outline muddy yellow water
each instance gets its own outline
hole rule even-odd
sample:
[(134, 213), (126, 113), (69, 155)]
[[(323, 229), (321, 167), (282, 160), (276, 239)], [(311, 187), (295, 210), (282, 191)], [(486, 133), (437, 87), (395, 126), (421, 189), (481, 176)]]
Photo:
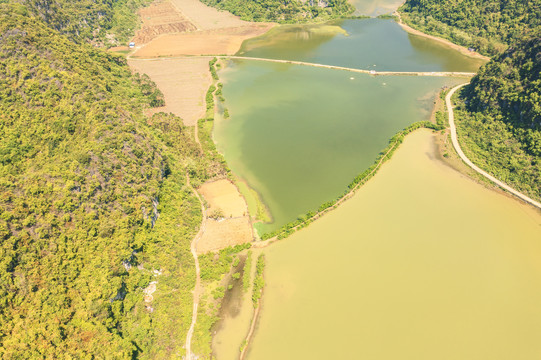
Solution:
[[(422, 129), (409, 136), (390, 162), (350, 200), (339, 208), (293, 236), (266, 249), (266, 285), (261, 316), (248, 359), (378, 359), (401, 360), (468, 359), (541, 359), (541, 215), (517, 201), (478, 185), (435, 159), (431, 132)], [(239, 344), (229, 344), (237, 349)]]

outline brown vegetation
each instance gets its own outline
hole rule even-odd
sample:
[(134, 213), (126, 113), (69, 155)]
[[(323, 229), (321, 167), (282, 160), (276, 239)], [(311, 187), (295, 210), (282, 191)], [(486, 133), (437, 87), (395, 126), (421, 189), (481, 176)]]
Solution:
[(247, 206), (245, 201), (235, 186), (231, 181), (224, 179), (204, 184), (197, 191), (204, 197), (208, 204), (208, 213), (210, 214), (215, 210), (220, 209), (226, 217), (239, 217), (247, 215)]
[(252, 241), (252, 228), (250, 220), (248, 216), (242, 216), (244, 217), (232, 218), (226, 218), (219, 220), (208, 219), (205, 232), (198, 242), (197, 247), (197, 254), (203, 254), (212, 251), (216, 251), (231, 246), (247, 243)]
[(171, 0), (172, 4), (178, 9), (197, 26), (198, 29), (202, 30), (219, 29), (233, 27), (237, 27), (250, 24), (250, 22), (243, 21), (238, 17), (226, 11), (220, 11), (204, 4), (197, 0)]
[(160, 35), (165, 34), (187, 32), (197, 30), (197, 27), (178, 10), (170, 1), (158, 0), (149, 6), (140, 10), (139, 13), (142, 23), (141, 29), (136, 34), (133, 40), (136, 44), (144, 44), (149, 42)]
[(204, 117), (206, 111), (205, 94), (212, 81), (209, 71), (208, 58), (185, 58), (181, 59), (129, 60), (130, 67), (141, 73), (147, 74), (157, 85), (164, 95), (165, 101), (165, 106), (154, 110), (156, 111), (171, 112), (183, 119), (184, 124), (191, 126), (196, 124), (198, 119)]
[(202, 253), (219, 250), (228, 246), (232, 246), (252, 241), (253, 238), (251, 222), (248, 213), (246, 202), (239, 192), (235, 185), (228, 180), (223, 179), (202, 185), (197, 191), (204, 197), (208, 205), (207, 212), (211, 218), (213, 214), (217, 214), (216, 219), (208, 219), (205, 232), (197, 245), (197, 252)]
[(163, 35), (155, 39), (145, 46), (137, 50), (133, 55), (135, 57), (150, 58), (168, 56), (197, 55), (233, 55), (239, 50), (242, 43), (246, 39), (261, 35), (268, 31), (274, 25), (270, 24), (251, 24), (245, 26), (199, 31), (187, 33), (179, 33)]

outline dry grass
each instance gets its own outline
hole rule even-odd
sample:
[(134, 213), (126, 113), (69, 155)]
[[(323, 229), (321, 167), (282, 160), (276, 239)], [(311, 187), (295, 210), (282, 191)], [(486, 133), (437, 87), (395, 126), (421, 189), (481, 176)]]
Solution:
[(226, 247), (253, 241), (252, 229), (249, 217), (244, 215), (243, 217), (223, 219), (220, 222), (212, 219), (207, 220), (205, 232), (199, 240), (197, 244), (197, 252), (201, 254), (222, 249)]
[(236, 186), (228, 180), (224, 179), (204, 184), (198, 190), (208, 204), (207, 214), (211, 215), (218, 211), (225, 217), (218, 220), (208, 219), (204, 235), (198, 242), (197, 247), (198, 253), (204, 253), (221, 249), (229, 246), (251, 242), (253, 238), (252, 226), (248, 213), (246, 202), (239, 192)]
[(246, 202), (239, 192), (235, 185), (228, 180), (224, 179), (204, 184), (197, 190), (205, 199), (209, 206), (207, 211), (210, 215), (215, 210), (220, 209), (226, 217), (239, 217), (246, 216), (248, 213)]
[(141, 30), (139, 30), (133, 40), (137, 44), (142, 44), (147, 43), (162, 34), (177, 33), (192, 31), (196, 30), (198, 28), (190, 21), (168, 0), (158, 0), (149, 6), (140, 10), (139, 15), (142, 21), (142, 25)]
[(206, 109), (205, 97), (206, 92), (212, 81), (209, 70), (209, 58), (186, 58), (182, 59), (129, 60), (130, 67), (141, 73), (145, 73), (156, 83), (158, 87), (163, 93), (165, 97), (166, 106), (162, 108), (156, 109), (159, 111), (170, 112), (182, 118), (185, 124), (190, 126), (196, 124), (198, 119), (204, 117)]
[(222, 29), (220, 28), (236, 27), (251, 24), (248, 22), (242, 21), (237, 17), (226, 11), (221, 11), (203, 4), (197, 0), (170, 0), (174, 6), (186, 16), (190, 21), (196, 25), (199, 30)]
[(155, 39), (145, 46), (137, 50), (132, 57), (150, 58), (168, 56), (166, 57), (189, 55), (233, 55), (239, 50), (242, 43), (246, 39), (261, 35), (269, 30), (274, 25), (270, 24), (252, 24), (247, 26), (182, 33), (169, 34), (163, 35)]

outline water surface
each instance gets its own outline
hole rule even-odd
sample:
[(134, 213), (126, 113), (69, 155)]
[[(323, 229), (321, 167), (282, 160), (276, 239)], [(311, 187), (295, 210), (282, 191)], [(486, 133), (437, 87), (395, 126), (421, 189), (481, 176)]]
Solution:
[(293, 236), (266, 249), (266, 284), (260, 321), (248, 359), (333, 359), (424, 360), (443, 359), (480, 360), (541, 359), (541, 215), (515, 200), (482, 187), (435, 159), (431, 133), (422, 129), (408, 136), (391, 161), (351, 199), (339, 208)]
[(292, 60), (317, 63), (369, 70), (388, 71), (442, 71), (475, 72), (484, 62), (483, 60), (470, 58), (442, 43), (420, 36), (408, 34), (395, 22), (391, 20), (371, 19), (349, 20), (336, 22), (334, 27), (329, 25), (291, 25), (277, 27), (265, 35), (244, 42), (239, 54), (243, 56)]
[(223, 91), (232, 118), (217, 122), (214, 135), (218, 148), (224, 155), (233, 171), (257, 191), (270, 210), (274, 222), (269, 225), (258, 225), (261, 232), (272, 230), (340, 195), (355, 176), (371, 165), (390, 137), (411, 123), (429, 118), (436, 92), (444, 85), (451, 85), (461, 81), (456, 79), (423, 77), (377, 77), (340, 71), (292, 65), (242, 61), (233, 63), (221, 76), (225, 83)]

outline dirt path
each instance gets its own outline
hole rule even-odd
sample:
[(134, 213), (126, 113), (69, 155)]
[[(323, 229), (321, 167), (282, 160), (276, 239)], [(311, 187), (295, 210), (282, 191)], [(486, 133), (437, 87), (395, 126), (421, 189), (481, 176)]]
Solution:
[(197, 320), (197, 315), (201, 290), (200, 268), (196, 249), (198, 241), (204, 233), (206, 228), (207, 216), (204, 204), (201, 198), (195, 189), (191, 186), (188, 175), (186, 174), (187, 185), (198, 199), (200, 203), (203, 217), (200, 229), (196, 236), (194, 238), (191, 243), (191, 252), (195, 262), (196, 274), (196, 282), (193, 293), (193, 311), (191, 324), (187, 334), (185, 347), (186, 351), (186, 359), (190, 360), (194, 357), (191, 352), (191, 342)]
[(449, 117), (449, 121), (451, 132), (451, 137), (452, 143), (456, 151), (462, 160), (475, 171), (488, 179), (500, 187), (524, 201), (540, 209), (541, 209), (541, 203), (534, 200), (512, 188), (494, 177), (478, 167), (469, 160), (463, 152), (459, 144), (454, 120), (454, 114), (451, 99), (452, 95), (460, 88), (468, 84), (466, 83), (457, 86), (450, 90), (445, 99)]

